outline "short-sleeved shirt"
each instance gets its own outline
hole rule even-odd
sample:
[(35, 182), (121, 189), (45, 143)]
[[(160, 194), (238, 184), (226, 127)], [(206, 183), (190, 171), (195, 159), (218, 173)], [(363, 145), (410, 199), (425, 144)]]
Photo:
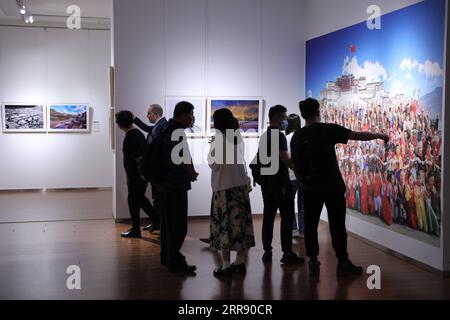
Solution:
[(135, 181), (140, 178), (139, 167), (139, 162), (137, 159), (143, 156), (146, 144), (145, 138), (143, 134), (137, 129), (132, 129), (126, 133), (125, 138), (123, 144), (123, 160), (124, 166), (127, 176), (128, 182)]
[(302, 186), (305, 191), (326, 192), (346, 192), (345, 184), (340, 171), (336, 155), (335, 145), (340, 143), (345, 145), (348, 141), (351, 133), (350, 129), (334, 124), (316, 123), (302, 128), (295, 133), (291, 141), (291, 147), (292, 157), (296, 171), (300, 178)]
[[(279, 164), (277, 172), (273, 175), (266, 178), (266, 183), (273, 187), (283, 186), (286, 185), (290, 185), (290, 180), (289, 176), (288, 167), (284, 163), (279, 156), (279, 153), (283, 151), (288, 151), (287, 142), (286, 136), (276, 127), (269, 126), (267, 131), (263, 134), (268, 138), (266, 138), (267, 144), (267, 156), (271, 159), (273, 150), (272, 149), (271, 138), (274, 133), (278, 138), (278, 148), (277, 153), (279, 158), (278, 160)], [(264, 143), (265, 139), (261, 139), (260, 143)], [(275, 132), (272, 131), (275, 130)]]

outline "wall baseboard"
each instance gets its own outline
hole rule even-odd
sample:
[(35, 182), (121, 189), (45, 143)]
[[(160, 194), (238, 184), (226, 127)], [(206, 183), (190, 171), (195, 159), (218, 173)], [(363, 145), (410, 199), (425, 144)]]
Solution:
[[(374, 242), (352, 232), (347, 231), (349, 235), (373, 247), (386, 253), (401, 259), (426, 271), (434, 274), (442, 276), (444, 278), (450, 277), (450, 271), (445, 271), (435, 268), (417, 260), (387, 248)], [(329, 224), (324, 221), (321, 222)]]

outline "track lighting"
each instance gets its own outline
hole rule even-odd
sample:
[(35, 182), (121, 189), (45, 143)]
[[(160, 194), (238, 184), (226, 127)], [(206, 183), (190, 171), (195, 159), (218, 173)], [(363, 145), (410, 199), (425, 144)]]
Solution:
[(25, 23), (30, 24), (34, 23), (34, 19), (31, 13), (27, 10), (25, 5), (23, 2), (23, 0), (16, 0), (16, 2), (18, 6), (20, 15), (21, 15), (22, 19)]

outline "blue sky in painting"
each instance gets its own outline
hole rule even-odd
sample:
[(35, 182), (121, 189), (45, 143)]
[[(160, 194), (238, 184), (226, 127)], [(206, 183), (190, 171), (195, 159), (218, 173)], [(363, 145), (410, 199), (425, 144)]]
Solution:
[(56, 111), (61, 113), (76, 114), (80, 114), (85, 112), (89, 109), (88, 108), (86, 105), (50, 105), (50, 109), (52, 109)]
[[(444, 74), (444, 43), (445, 21), (445, 0), (428, 0), (382, 16), (381, 21), (381, 30), (369, 30), (365, 22), (308, 41), (306, 47), (307, 52), (306, 69), (306, 93), (312, 92), (312, 97), (317, 97), (327, 81), (333, 81), (343, 74), (351, 72), (357, 76), (363, 75), (368, 76), (367, 80), (384, 81), (385, 90), (391, 93), (404, 93), (411, 97), (414, 89), (420, 88), (420, 95), (423, 96), (443, 86)], [(350, 49), (351, 44), (356, 46), (356, 52), (351, 56)]]

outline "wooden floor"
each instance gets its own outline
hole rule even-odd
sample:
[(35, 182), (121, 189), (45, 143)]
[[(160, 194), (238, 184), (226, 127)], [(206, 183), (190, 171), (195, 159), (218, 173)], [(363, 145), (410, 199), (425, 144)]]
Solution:
[[(450, 299), (450, 280), (421, 269), (397, 257), (392, 256), (354, 238), (349, 238), (349, 251), (353, 261), (366, 267), (373, 264), (380, 265), (382, 274), (382, 290), (368, 291), (366, 284), (367, 275), (357, 278), (338, 281), (335, 275), (336, 261), (329, 242), (327, 224), (321, 225), (320, 236), (322, 268), (320, 278), (310, 279), (306, 265), (282, 267), (278, 261), (281, 257), (279, 236), (277, 231), (274, 242), (274, 260), (271, 266), (265, 267), (261, 261), (262, 252), (260, 235), (261, 219), (257, 218), (254, 223), (258, 246), (251, 250), (248, 257), (248, 274), (244, 277), (236, 277), (228, 281), (221, 281), (214, 278), (212, 272), (215, 265), (215, 256), (199, 238), (208, 234), (209, 226), (207, 219), (190, 221), (188, 237), (185, 242), (183, 249), (189, 263), (197, 264), (198, 270), (196, 277), (185, 277), (171, 274), (159, 264), (159, 248), (154, 237), (145, 232), (143, 239), (123, 239), (118, 235), (129, 227), (124, 224), (116, 224), (113, 220), (37, 223), (0, 224), (0, 299), (289, 299)], [(66, 287), (66, 268), (70, 265), (79, 265), (81, 269), (81, 290), (70, 291)], [(295, 250), (304, 253), (304, 243), (300, 241), (295, 244)]]

